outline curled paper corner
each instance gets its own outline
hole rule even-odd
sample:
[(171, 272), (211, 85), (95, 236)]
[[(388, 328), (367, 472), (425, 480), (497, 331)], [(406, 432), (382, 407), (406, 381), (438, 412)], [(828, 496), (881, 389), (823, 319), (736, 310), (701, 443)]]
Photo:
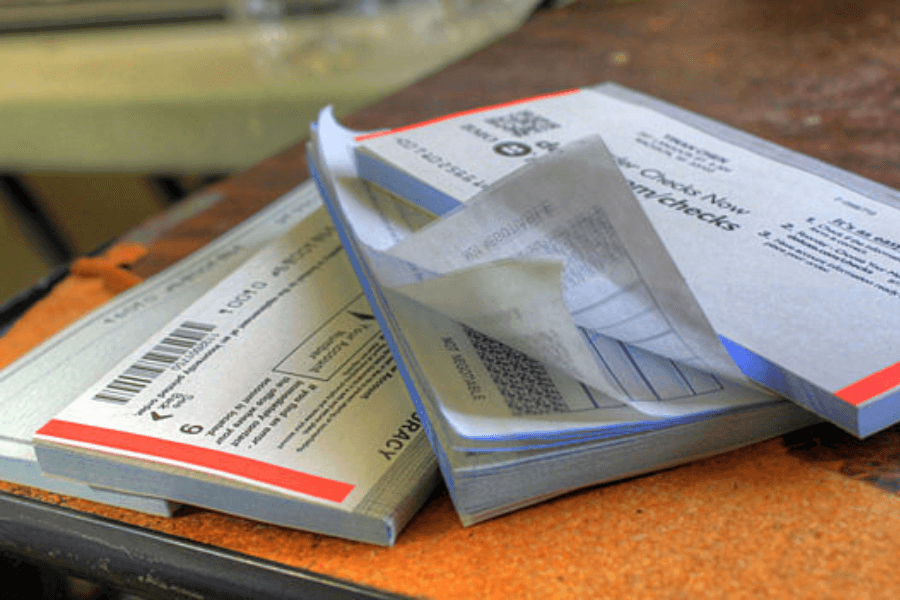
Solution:
[(563, 297), (562, 282), (563, 263), (558, 259), (535, 258), (525, 259), (519, 258), (493, 261), (430, 278), (424, 281), (393, 288), (397, 292), (435, 311), (447, 316), (559, 370), (607, 394), (617, 395), (618, 391), (599, 372), (587, 343), (574, 324)]

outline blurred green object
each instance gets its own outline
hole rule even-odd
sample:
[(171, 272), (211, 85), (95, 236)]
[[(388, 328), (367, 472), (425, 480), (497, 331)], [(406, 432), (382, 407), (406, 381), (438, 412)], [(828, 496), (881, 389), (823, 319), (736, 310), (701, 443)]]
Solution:
[[(334, 104), (339, 115), (354, 112), (518, 27), (539, 3), (535, 0), (445, 0), (398, 0), (388, 3), (371, 0), (352, 6), (314, 2), (299, 5), (280, 1), (282, 12), (274, 18), (242, 14), (242, 18), (194, 20), (170, 24), (69, 28), (7, 33), (0, 40), (0, 171), (128, 172), (226, 172), (245, 168), (307, 135), (308, 124), (323, 105)], [(164, 5), (163, 0), (146, 0), (147, 4)], [(81, 3), (71, 1), (60, 6), (72, 8)]]

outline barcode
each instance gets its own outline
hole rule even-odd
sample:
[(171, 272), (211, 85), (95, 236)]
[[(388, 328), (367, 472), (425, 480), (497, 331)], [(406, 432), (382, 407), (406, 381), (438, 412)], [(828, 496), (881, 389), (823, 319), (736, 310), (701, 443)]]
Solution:
[(510, 134), (518, 137), (522, 137), (560, 127), (558, 123), (537, 114), (530, 110), (521, 110), (508, 114), (486, 119), (486, 123), (503, 130)]
[(119, 404), (125, 404), (146, 387), (215, 329), (214, 325), (190, 321), (185, 321), (155, 345), (138, 360), (105, 386), (102, 391), (93, 396), (94, 400)]
[(477, 331), (464, 326), (468, 338), (513, 415), (538, 415), (567, 412), (571, 410), (546, 369), (541, 363), (523, 353)]

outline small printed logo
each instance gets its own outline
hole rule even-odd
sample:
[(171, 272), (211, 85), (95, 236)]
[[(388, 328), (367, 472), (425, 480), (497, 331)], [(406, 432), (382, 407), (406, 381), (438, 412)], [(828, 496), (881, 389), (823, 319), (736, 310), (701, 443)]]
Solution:
[(528, 145), (520, 142), (512, 141), (505, 141), (497, 144), (493, 147), (494, 151), (502, 156), (513, 157), (519, 157), (527, 155), (531, 152), (531, 147)]

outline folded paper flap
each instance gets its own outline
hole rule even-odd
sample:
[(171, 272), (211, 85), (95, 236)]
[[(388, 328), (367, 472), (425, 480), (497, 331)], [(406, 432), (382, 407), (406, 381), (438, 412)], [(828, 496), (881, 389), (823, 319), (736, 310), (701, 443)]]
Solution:
[[(738, 381), (747, 380), (730, 359), (638, 202), (634, 198), (600, 137), (595, 134), (572, 143), (504, 177), (453, 212), (409, 235), (385, 253), (417, 268), (402, 270), (410, 277), (452, 273), (473, 266), (514, 259), (553, 259), (563, 263), (562, 277), (553, 283), (563, 289), (548, 295), (539, 310), (527, 289), (530, 279), (523, 274), (516, 285), (508, 272), (516, 266), (510, 262), (496, 272), (497, 283), (481, 277), (484, 284), (472, 289), (475, 279), (455, 279), (440, 291), (414, 295), (418, 301), (493, 336), (596, 387), (598, 378), (585, 375), (584, 367), (573, 370), (575, 364), (589, 365), (595, 360), (572, 324)], [(477, 315), (471, 311), (482, 304), (487, 313), (495, 313), (494, 306), (514, 307), (524, 318), (493, 323), (489, 314)], [(573, 331), (563, 346), (548, 352), (546, 340), (559, 338), (560, 328)], [(542, 337), (513, 331), (527, 322), (543, 326)], [(397, 270), (382, 270), (383, 282), (397, 280)], [(564, 302), (549, 301), (550, 297), (564, 297)], [(553, 305), (561, 314), (549, 316)], [(404, 293), (413, 294), (412, 287), (403, 287)], [(478, 293), (491, 300), (480, 303)], [(568, 360), (581, 353), (582, 359)], [(552, 357), (566, 357), (556, 363)], [(598, 388), (610, 393), (608, 386)]]
[(396, 289), (401, 293), (436, 311), (504, 343), (593, 387), (611, 395), (616, 393), (614, 385), (597, 370), (593, 356), (570, 317), (561, 292), (562, 264), (552, 260), (517, 260), (509, 259), (490, 262)]
[[(357, 163), (353, 157), (353, 136), (325, 112), (314, 130), (315, 158), (313, 170), (327, 169), (317, 176), (325, 192), (341, 198), (340, 212), (333, 215), (353, 229), (348, 240), (366, 264), (362, 277), (415, 300), (417, 304), (481, 332), (590, 387), (600, 403), (637, 410), (645, 421), (721, 409), (736, 402), (733, 385), (715, 384), (715, 393), (693, 389), (686, 396), (680, 392), (658, 394), (633, 386), (625, 390), (604, 361), (597, 338), (605, 328), (622, 340), (644, 343), (648, 350), (643, 367), (662, 373), (679, 371), (665, 355), (683, 360), (681, 369), (691, 371), (686, 362), (702, 363), (657, 305), (606, 213), (603, 204), (629, 204), (641, 211), (599, 136), (579, 140), (523, 167), (456, 209), (416, 230), (403, 223), (396, 208), (409, 203), (357, 177)], [(675, 308), (674, 315), (703, 313), (698, 309)], [(706, 334), (714, 348), (721, 344), (710, 328)], [(402, 320), (402, 312), (387, 308), (393, 319)], [(767, 397), (756, 394), (754, 402)], [(745, 389), (741, 401), (750, 397)]]

